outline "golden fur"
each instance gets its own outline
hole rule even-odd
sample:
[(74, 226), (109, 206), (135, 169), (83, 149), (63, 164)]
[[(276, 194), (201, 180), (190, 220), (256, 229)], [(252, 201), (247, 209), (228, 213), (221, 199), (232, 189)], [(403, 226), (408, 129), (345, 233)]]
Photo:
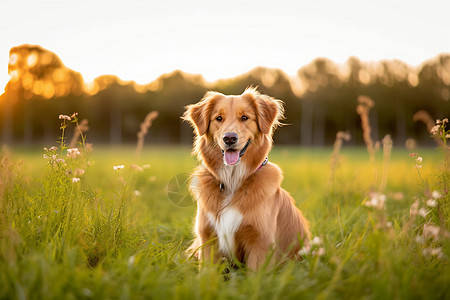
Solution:
[[(200, 260), (209, 259), (217, 260), (223, 257), (239, 260), (252, 270), (257, 269), (273, 251), (272, 263), (284, 256), (295, 257), (302, 246), (309, 247), (310, 235), (307, 222), (289, 194), (280, 187), (283, 177), (279, 166), (269, 162), (262, 166), (272, 146), (272, 134), (283, 115), (282, 102), (261, 93), (252, 88), (245, 90), (243, 94), (235, 96), (228, 96), (214, 92), (208, 92), (200, 102), (187, 107), (183, 118), (191, 123), (196, 133), (194, 153), (198, 155), (201, 165), (197, 167), (193, 174), (191, 186), (191, 191), (198, 203), (195, 230), (196, 237), (189, 250)], [(238, 139), (236, 143), (231, 146), (225, 143), (224, 135), (230, 132), (235, 133)], [(242, 151), (249, 140), (248, 147), (236, 164), (237, 151)], [(232, 159), (226, 158), (222, 151), (226, 151)]]

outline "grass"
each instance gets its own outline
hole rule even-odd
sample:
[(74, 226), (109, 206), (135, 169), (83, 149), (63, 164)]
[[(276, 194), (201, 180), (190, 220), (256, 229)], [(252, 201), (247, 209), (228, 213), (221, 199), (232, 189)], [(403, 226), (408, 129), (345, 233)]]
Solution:
[[(53, 151), (16, 149), (12, 152), (3, 149), (1, 156), (0, 185), (0, 299), (292, 299), (450, 299), (450, 240), (449, 195), (443, 184), (448, 181), (448, 169), (443, 170), (444, 155), (437, 149), (422, 149), (418, 151), (423, 160), (421, 168), (416, 169), (416, 157), (410, 158), (406, 150), (394, 149), (389, 160), (386, 191), (379, 191), (383, 175), (383, 154), (378, 152), (373, 163), (363, 148), (347, 148), (343, 146), (334, 176), (330, 183), (330, 157), (333, 149), (305, 149), (294, 147), (275, 147), (269, 159), (281, 166), (285, 176), (283, 187), (291, 192), (310, 223), (313, 236), (317, 236), (313, 250), (300, 262), (289, 262), (275, 269), (262, 268), (254, 274), (242, 269), (225, 272), (228, 263), (216, 264), (208, 263), (199, 268), (199, 263), (187, 257), (184, 252), (193, 236), (191, 230), (195, 213), (195, 203), (184, 200), (183, 205), (175, 205), (176, 197), (168, 197), (167, 186), (176, 175), (183, 179), (197, 164), (188, 147), (153, 147), (142, 150), (139, 162), (134, 161), (135, 149), (98, 147), (70, 158), (60, 149)], [(384, 207), (371, 207), (371, 203), (385, 197)], [(434, 193), (437, 206), (425, 204), (433, 197), (432, 190), (440, 193)], [(186, 193), (186, 186), (180, 185), (179, 195)], [(125, 165), (123, 169), (113, 171), (113, 166)], [(57, 158), (63, 158), (65, 163), (55, 163)], [(175, 193), (177, 185), (168, 188)], [(80, 178), (80, 182), (73, 182), (73, 178)]]

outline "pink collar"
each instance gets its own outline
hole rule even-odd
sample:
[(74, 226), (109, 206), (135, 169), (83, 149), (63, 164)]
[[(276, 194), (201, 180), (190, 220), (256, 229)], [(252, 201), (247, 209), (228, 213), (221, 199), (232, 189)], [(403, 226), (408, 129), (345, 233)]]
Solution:
[(258, 168), (256, 171), (257, 171), (263, 167), (263, 166), (267, 164), (268, 160), (268, 157), (266, 157), (264, 161)]

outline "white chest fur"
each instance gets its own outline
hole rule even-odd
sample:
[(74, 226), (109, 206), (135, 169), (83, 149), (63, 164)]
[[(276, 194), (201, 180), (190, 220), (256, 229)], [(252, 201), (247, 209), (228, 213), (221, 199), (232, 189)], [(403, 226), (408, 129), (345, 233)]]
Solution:
[(208, 217), (209, 221), (214, 228), (217, 235), (219, 244), (219, 248), (222, 253), (227, 255), (231, 257), (233, 255), (235, 246), (235, 234), (241, 224), (243, 217), (239, 210), (235, 208), (227, 206), (222, 210), (216, 218), (212, 213), (208, 213)]
[[(221, 168), (218, 173), (220, 179), (225, 187), (225, 192), (229, 194), (234, 194), (238, 189), (241, 185), (244, 178), (247, 174), (247, 167), (241, 162), (234, 166), (224, 165)], [(224, 203), (227, 204), (229, 203)]]

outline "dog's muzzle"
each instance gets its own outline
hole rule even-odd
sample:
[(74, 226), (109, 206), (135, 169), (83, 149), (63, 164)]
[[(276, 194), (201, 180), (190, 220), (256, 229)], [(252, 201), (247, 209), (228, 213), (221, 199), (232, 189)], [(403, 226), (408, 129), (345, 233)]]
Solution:
[(236, 165), (240, 160), (240, 159), (245, 153), (251, 141), (250, 139), (249, 139), (242, 150), (240, 151), (238, 151), (234, 149), (222, 150), (222, 155), (223, 153), (225, 163), (228, 165)]

